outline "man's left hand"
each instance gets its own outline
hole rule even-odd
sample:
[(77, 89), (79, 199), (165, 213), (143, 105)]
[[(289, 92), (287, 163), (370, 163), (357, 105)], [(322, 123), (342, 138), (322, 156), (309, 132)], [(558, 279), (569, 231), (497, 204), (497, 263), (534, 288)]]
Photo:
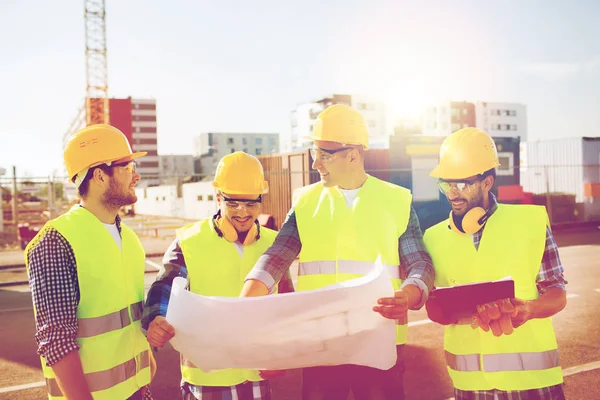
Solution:
[(408, 295), (401, 289), (394, 292), (394, 297), (382, 298), (377, 300), (377, 305), (373, 307), (373, 311), (380, 313), (384, 317), (390, 319), (396, 320), (400, 320), (405, 319), (407, 314), (408, 308)]
[(266, 380), (274, 379), (282, 376), (285, 375), (286, 370), (260, 370), (259, 373), (260, 377)]

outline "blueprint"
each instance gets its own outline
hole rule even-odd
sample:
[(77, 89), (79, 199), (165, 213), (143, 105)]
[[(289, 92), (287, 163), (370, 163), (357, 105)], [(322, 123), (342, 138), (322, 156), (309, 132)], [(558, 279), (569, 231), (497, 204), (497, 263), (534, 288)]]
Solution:
[(206, 372), (230, 368), (240, 368), (262, 370), (276, 370), (315, 366), (354, 364), (383, 369), (390, 369), (396, 363), (395, 321), (387, 319), (372, 310), (379, 297), (393, 297), (393, 290), (387, 270), (381, 263), (375, 262), (370, 273), (362, 277), (311, 291), (247, 298), (208, 297), (186, 291), (187, 280), (179, 277), (174, 280), (166, 319), (175, 329), (175, 335), (169, 343), (196, 366)]

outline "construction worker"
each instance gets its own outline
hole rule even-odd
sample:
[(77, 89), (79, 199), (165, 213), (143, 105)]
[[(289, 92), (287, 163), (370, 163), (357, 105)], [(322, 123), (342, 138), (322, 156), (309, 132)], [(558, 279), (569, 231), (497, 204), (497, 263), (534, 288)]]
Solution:
[(426, 247), (431, 255), (436, 272), (435, 285), (445, 287), (484, 281), (492, 281), (511, 276), (515, 283), (515, 298), (479, 306), (472, 326), (470, 321), (451, 321), (433, 298), (426, 304), (430, 318), (445, 325), (444, 346), (447, 368), (454, 385), (456, 399), (564, 399), (562, 384), (563, 380), (558, 357), (557, 344), (550, 317), (562, 310), (566, 304), (566, 283), (557, 247), (547, 222), (547, 214), (543, 206), (498, 204), (491, 190), (496, 180), (496, 168), (500, 165), (495, 144), (490, 136), (476, 128), (464, 128), (447, 137), (441, 146), (439, 164), (431, 171), (431, 176), (438, 178), (439, 188), (446, 196), (451, 206), (451, 213), (448, 219), (428, 229), (424, 236)]
[[(142, 321), (143, 328), (147, 330), (147, 340), (153, 346), (161, 348), (177, 333), (165, 318), (167, 311), (173, 279), (178, 276), (187, 278), (191, 292), (207, 296), (238, 297), (244, 278), (259, 257), (274, 241), (277, 232), (260, 226), (257, 218), (261, 211), (262, 196), (268, 192), (268, 182), (264, 180), (263, 167), (257, 158), (243, 152), (236, 152), (225, 156), (219, 162), (212, 185), (215, 189), (219, 211), (211, 218), (201, 220), (177, 230), (177, 236), (164, 255), (162, 270), (150, 289)], [(208, 373), (203, 372), (182, 355), (181, 360), (181, 391), (183, 399), (269, 399), (271, 395), (269, 379), (281, 375), (276, 371), (258, 371), (238, 369), (229, 369)], [(289, 276), (282, 291), (294, 291)]]
[(63, 215), (47, 223), (26, 248), (25, 255), (35, 314), (36, 328), (35, 336), (50, 399), (133, 399), (152, 398), (148, 389), (154, 362), (148, 345), (140, 328), (144, 291), (145, 252), (136, 234), (120, 220), (118, 213), (121, 207), (136, 202), (135, 185), (141, 179), (135, 170), (134, 160), (147, 152), (133, 153), (125, 135), (115, 127), (101, 124), (83, 128), (70, 139), (64, 151), (64, 161), (70, 178), (77, 188), (81, 201)]
[(259, 260), (246, 279), (241, 296), (256, 296), (269, 294), (299, 254), (298, 291), (310, 290), (362, 276), (369, 272), (379, 256), (390, 272), (395, 293), (393, 298), (374, 299), (374, 310), (383, 316), (397, 321), (397, 365), (386, 371), (355, 365), (349, 365), (305, 368), (303, 372), (303, 398), (345, 399), (352, 391), (355, 399), (403, 399), (403, 347), (407, 339), (407, 309), (418, 309), (424, 304), (433, 281), (433, 271), (430, 259), (424, 248), (417, 216), (411, 206), (412, 196), (408, 190), (367, 175), (364, 165), (364, 153), (368, 148), (368, 130), (363, 116), (353, 108), (343, 105), (334, 105), (325, 109), (316, 119), (311, 140), (315, 141), (310, 151), (313, 161), (312, 167), (320, 173), (320, 182), (295, 190), (292, 207), (273, 245)]

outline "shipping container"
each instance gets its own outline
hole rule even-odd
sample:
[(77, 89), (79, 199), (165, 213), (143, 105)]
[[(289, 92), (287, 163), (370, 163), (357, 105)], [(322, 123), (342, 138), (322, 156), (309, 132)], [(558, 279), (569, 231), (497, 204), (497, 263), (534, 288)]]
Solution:
[(538, 194), (549, 193), (561, 193), (574, 194), (577, 203), (583, 203), (585, 199), (585, 183), (593, 183), (600, 182), (600, 137), (573, 137), (575, 138), (553, 139), (527, 142), (522, 148), (521, 179), (524, 190)]

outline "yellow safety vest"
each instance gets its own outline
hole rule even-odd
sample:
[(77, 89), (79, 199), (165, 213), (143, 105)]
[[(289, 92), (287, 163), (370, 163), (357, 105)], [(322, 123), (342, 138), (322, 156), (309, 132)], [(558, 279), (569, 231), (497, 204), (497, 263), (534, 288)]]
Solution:
[[(239, 297), (245, 279), (258, 259), (274, 242), (277, 232), (263, 227), (260, 228), (260, 238), (250, 245), (244, 247), (243, 256), (238, 252), (236, 245), (217, 235), (211, 219), (205, 219), (177, 230), (177, 234), (186, 263), (191, 292), (207, 296)], [(183, 380), (193, 385), (200, 386), (232, 386), (248, 381), (257, 381), (262, 380), (257, 370), (229, 369), (205, 373), (182, 355), (181, 360), (181, 371)], [(204, 321), (210, 325), (212, 321)]]
[[(471, 236), (458, 234), (449, 229), (447, 220), (428, 229), (424, 236), (426, 247), (432, 258), (436, 274), (435, 286), (442, 287), (485, 281), (491, 281), (510, 276), (515, 280), (515, 297), (529, 301), (539, 297), (536, 281), (545, 247), (547, 215), (544, 207), (519, 205), (499, 205), (492, 217), (487, 221), (478, 251), (474, 246)], [(444, 336), (444, 347), (448, 371), (456, 388), (467, 391), (496, 389), (505, 391), (526, 390), (557, 385), (563, 381), (559, 361), (557, 345), (551, 318), (530, 320), (507, 336), (495, 337), (491, 331), (485, 332), (480, 329), (472, 329), (470, 325), (446, 325)]]
[[(75, 206), (67, 213), (49, 222), (31, 242), (24, 254), (28, 253), (51, 227), (57, 230), (69, 243), (73, 250), (76, 261), (80, 299), (77, 309), (79, 354), (87, 383), (94, 399), (102, 400), (125, 399), (150, 382), (150, 348), (141, 330), (140, 325), (144, 296), (145, 252), (136, 234), (124, 224), (121, 224), (122, 252), (108, 230), (97, 217), (83, 207)], [(40, 357), (50, 399), (64, 399), (52, 369), (46, 365), (45, 359)]]
[[(320, 182), (294, 191), (293, 206), (302, 247), (299, 257), (298, 290), (312, 290), (365, 275), (372, 269), (374, 261), (380, 256), (383, 264), (387, 265), (394, 289), (398, 290), (402, 282), (400, 278), (398, 239), (405, 232), (409, 219), (412, 196), (408, 190), (393, 184), (369, 176), (358, 192), (351, 209), (349, 209), (344, 196), (337, 187), (326, 188)], [(397, 320), (396, 339), (397, 344), (406, 344), (407, 328), (407, 320)]]

